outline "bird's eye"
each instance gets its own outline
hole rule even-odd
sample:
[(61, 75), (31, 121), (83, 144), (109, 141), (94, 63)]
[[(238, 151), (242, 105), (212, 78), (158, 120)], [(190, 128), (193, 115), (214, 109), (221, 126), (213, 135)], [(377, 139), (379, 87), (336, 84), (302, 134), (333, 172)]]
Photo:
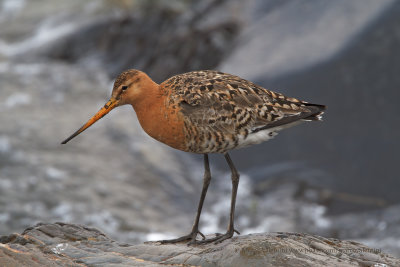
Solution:
[(121, 90), (122, 89), (124, 91), (129, 87), (127, 86), (122, 86)]

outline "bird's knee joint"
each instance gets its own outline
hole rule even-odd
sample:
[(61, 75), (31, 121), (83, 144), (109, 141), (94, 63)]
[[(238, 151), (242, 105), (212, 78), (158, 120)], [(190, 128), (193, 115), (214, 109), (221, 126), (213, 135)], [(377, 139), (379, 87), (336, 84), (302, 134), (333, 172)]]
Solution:
[(232, 175), (232, 180), (234, 181), (238, 181), (240, 177), (240, 174), (237, 172), (233, 172)]

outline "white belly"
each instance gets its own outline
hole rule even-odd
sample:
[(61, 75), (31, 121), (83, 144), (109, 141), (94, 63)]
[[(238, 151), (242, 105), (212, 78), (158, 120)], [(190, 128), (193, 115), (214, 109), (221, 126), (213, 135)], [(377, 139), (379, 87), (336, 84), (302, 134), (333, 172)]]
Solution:
[(261, 143), (269, 140), (275, 137), (278, 133), (278, 131), (280, 131), (286, 128), (288, 128), (301, 123), (301, 121), (297, 121), (295, 122), (276, 127), (258, 131), (254, 133), (250, 133), (246, 138), (243, 136), (239, 136), (239, 145), (235, 148), (239, 148), (246, 147), (252, 145)]

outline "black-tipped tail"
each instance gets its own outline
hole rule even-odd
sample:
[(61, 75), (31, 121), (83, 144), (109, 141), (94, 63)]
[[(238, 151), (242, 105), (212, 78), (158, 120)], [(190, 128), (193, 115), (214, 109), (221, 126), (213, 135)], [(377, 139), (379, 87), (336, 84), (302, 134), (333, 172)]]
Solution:
[(322, 119), (322, 115), (323, 115), (326, 108), (326, 106), (324, 105), (314, 104), (308, 103), (304, 103), (304, 104), (310, 111), (311, 115), (304, 118), (303, 119), (303, 120), (312, 121), (321, 121)]

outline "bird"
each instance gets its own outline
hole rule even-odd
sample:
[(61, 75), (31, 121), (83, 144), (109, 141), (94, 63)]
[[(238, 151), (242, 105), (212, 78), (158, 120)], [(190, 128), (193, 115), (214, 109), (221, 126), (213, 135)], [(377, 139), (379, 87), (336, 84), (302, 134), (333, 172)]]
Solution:
[[(241, 234), (234, 227), (235, 208), (239, 179), (239, 174), (228, 152), (232, 150), (258, 144), (273, 138), (279, 131), (305, 121), (321, 121), (326, 105), (313, 104), (266, 89), (252, 82), (231, 74), (213, 70), (193, 71), (173, 76), (158, 85), (144, 72), (134, 69), (130, 69), (121, 73), (115, 80), (110, 100), (91, 118), (83, 126), (61, 143), (65, 144), (81, 133), (116, 107), (124, 105), (131, 105), (136, 113), (139, 122), (144, 131), (153, 138), (171, 147), (182, 151), (203, 154), (204, 170), (203, 185), (195, 219), (190, 233), (178, 238), (159, 241), (163, 244), (183, 242), (194, 244), (220, 243), (232, 237), (234, 233)], [(231, 172), (232, 191), (230, 208), (229, 221), (226, 233), (207, 238), (199, 230), (199, 224), (202, 208), (211, 179), (211, 175), (208, 154), (215, 153), (223, 154)], [(198, 240), (198, 234), (203, 238)]]

